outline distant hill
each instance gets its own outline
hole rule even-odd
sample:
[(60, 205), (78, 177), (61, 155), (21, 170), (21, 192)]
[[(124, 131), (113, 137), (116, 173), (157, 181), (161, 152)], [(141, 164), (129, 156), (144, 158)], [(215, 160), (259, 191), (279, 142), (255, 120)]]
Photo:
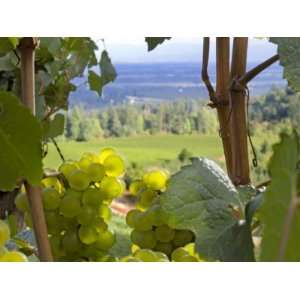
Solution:
[[(89, 91), (86, 84), (87, 78), (77, 78), (74, 83), (79, 85), (77, 91), (71, 94), (69, 101), (71, 106), (80, 104), (87, 108), (99, 107), (111, 104), (115, 104), (127, 102), (146, 101), (168, 101), (182, 99), (207, 99), (207, 93), (200, 77), (200, 63), (178, 63), (132, 64), (115, 64), (118, 75), (116, 81), (105, 87), (102, 98), (99, 98), (96, 93)], [(249, 86), (252, 97), (253, 96), (264, 94), (274, 86), (284, 87), (287, 83), (282, 78), (282, 68), (277, 64), (272, 66), (257, 77)], [(209, 71), (212, 82), (215, 83), (215, 65), (211, 63)], [(248, 69), (257, 64), (254, 62), (249, 64)]]

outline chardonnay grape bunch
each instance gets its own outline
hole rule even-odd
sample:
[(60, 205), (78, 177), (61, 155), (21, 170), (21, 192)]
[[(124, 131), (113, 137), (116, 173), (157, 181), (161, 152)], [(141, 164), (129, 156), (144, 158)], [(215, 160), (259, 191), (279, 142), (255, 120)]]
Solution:
[(136, 209), (131, 210), (127, 213), (126, 220), (127, 225), (133, 229), (131, 233), (131, 239), (132, 243), (142, 249), (154, 251), (165, 254), (170, 259), (174, 261), (200, 261), (196, 254), (190, 255), (191, 252), (183, 248), (187, 245), (194, 245), (193, 243), (195, 239), (193, 232), (188, 230), (180, 230), (167, 226), (167, 217), (161, 208), (159, 201), (159, 195), (167, 189), (168, 174), (164, 171), (160, 170), (156, 170), (145, 173), (142, 180), (137, 180), (131, 183), (129, 190), (130, 190), (131, 194), (137, 197)]
[(9, 227), (4, 221), (0, 220), (0, 262), (27, 262), (28, 260), (26, 256), (21, 252), (14, 250), (9, 251), (5, 246), (6, 244), (10, 239), (10, 229)]
[[(125, 184), (121, 178), (125, 171), (125, 164), (121, 156), (114, 149), (108, 148), (104, 148), (99, 155), (92, 153), (86, 153), (77, 161), (66, 161), (59, 168), (59, 175), (52, 177), (48, 177), (42, 180), (42, 198), (48, 230), (50, 243), (55, 260), (62, 261), (114, 261), (115, 259), (109, 255), (109, 251), (116, 242), (115, 234), (110, 230), (108, 226), (111, 215), (110, 202), (124, 192)], [(31, 228), (32, 224), (27, 198), (25, 193), (20, 193), (16, 199), (16, 205), (18, 209), (24, 212), (26, 223)]]

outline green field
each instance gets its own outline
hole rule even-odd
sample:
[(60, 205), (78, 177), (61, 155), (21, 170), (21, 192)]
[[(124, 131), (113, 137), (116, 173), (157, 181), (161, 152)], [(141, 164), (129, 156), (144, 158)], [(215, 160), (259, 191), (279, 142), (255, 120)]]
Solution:
[[(99, 152), (104, 147), (114, 147), (121, 153), (128, 162), (135, 162), (142, 166), (146, 166), (159, 164), (165, 160), (172, 160), (176, 159), (179, 152), (184, 148), (188, 149), (194, 156), (205, 156), (219, 161), (223, 161), (223, 156), (220, 138), (217, 136), (191, 135), (160, 135), (158, 136), (144, 136), (121, 138), (111, 138), (98, 141), (88, 142), (76, 142), (72, 141), (64, 142), (60, 142), (59, 145), (66, 159), (77, 160), (85, 152)], [(49, 147), (49, 151), (47, 156), (44, 161), (45, 167), (49, 167), (56, 168), (60, 163), (60, 159), (52, 143)]]

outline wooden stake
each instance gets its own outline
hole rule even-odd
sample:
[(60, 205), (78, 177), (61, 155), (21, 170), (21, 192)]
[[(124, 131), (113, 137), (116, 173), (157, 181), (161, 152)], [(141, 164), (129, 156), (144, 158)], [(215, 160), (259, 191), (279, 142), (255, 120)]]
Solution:
[(230, 118), (229, 100), (230, 96), (229, 93), (230, 71), (230, 39), (227, 37), (217, 37), (216, 42), (216, 101), (218, 105), (216, 107), (217, 109), (220, 128), (220, 135), (222, 139), (224, 153), (226, 162), (227, 172), (230, 178), (232, 179), (232, 152), (231, 148), (230, 131), (229, 116)]
[[(50, 244), (48, 239), (48, 235), (46, 222), (41, 198), (41, 191), (40, 187), (34, 187), (25, 182), (25, 186), (28, 197), (30, 203), (32, 220), (35, 236), (37, 243), (40, 261), (53, 261)], [(31, 37), (27, 37), (22, 39), (20, 43), (19, 48), (21, 55), (21, 89), (22, 93), (21, 95), (22, 101), (24, 105), (30, 108), (33, 114), (35, 114), (35, 83), (34, 68), (35, 50), (37, 39)]]
[[(235, 185), (243, 185), (251, 183), (250, 182), (248, 149), (247, 138), (247, 126), (246, 103), (245, 91), (242, 86), (240, 89), (232, 88), (230, 92), (230, 108), (231, 112), (230, 114), (232, 154), (232, 179)], [(231, 69), (231, 81), (237, 80), (246, 73), (248, 38), (240, 37), (234, 37)]]

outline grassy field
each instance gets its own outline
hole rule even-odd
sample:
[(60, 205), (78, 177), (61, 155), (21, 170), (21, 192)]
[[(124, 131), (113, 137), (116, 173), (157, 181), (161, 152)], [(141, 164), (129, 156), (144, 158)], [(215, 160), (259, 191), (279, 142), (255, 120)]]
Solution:
[[(194, 156), (203, 156), (222, 161), (223, 157), (222, 149), (219, 136), (185, 135), (181, 136), (177, 135), (161, 135), (157, 136), (143, 136), (123, 138), (111, 138), (98, 141), (88, 142), (76, 142), (72, 141), (66, 142), (60, 142), (59, 145), (66, 159), (78, 159), (85, 152), (99, 152), (104, 147), (114, 147), (121, 153), (128, 162), (135, 162), (142, 166), (146, 166), (158, 164), (162, 161), (167, 160), (172, 160), (176, 159), (178, 154), (183, 148), (187, 148)], [(44, 163), (45, 167), (49, 167), (56, 168), (60, 163), (60, 159), (52, 143), (49, 147), (49, 151)]]

